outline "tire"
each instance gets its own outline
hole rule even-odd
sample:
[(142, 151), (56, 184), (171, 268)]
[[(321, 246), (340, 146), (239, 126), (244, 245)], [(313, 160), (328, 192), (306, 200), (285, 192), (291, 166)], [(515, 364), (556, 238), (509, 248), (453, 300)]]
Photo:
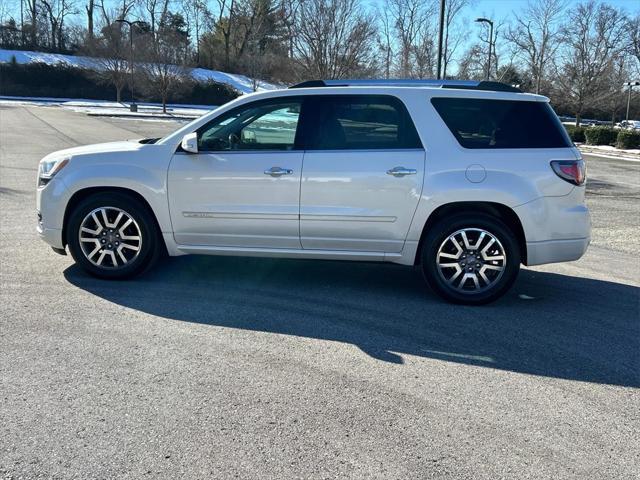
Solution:
[(67, 222), (66, 239), (71, 254), (77, 264), (91, 275), (106, 279), (124, 279), (133, 277), (150, 268), (162, 251), (162, 241), (154, 218), (148, 208), (133, 196), (117, 192), (106, 192), (93, 195), (81, 201), (72, 211)]
[(433, 291), (446, 300), (453, 303), (472, 305), (479, 305), (489, 303), (504, 295), (512, 286), (516, 279), (520, 268), (521, 256), (518, 242), (513, 232), (500, 220), (487, 214), (461, 214), (441, 220), (428, 231), (422, 245), (421, 254), (421, 266), (426, 281)]

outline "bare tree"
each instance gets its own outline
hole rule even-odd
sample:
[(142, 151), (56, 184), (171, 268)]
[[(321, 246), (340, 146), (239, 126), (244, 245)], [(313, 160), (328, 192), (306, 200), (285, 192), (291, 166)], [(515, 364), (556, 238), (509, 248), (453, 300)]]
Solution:
[(435, 34), (435, 25), (433, 20), (437, 9), (435, 3), (430, 0), (387, 0), (385, 7), (390, 13), (393, 22), (395, 33), (398, 43), (400, 61), (398, 67), (398, 74), (403, 77), (423, 76), (425, 66), (429, 63), (428, 59)]
[(632, 73), (636, 78), (640, 77), (640, 13), (635, 16), (636, 17), (629, 18), (628, 23), (627, 30), (629, 33), (629, 39), (627, 51), (633, 60), (633, 64)]
[(505, 37), (513, 45), (516, 56), (526, 63), (528, 69), (534, 81), (535, 93), (540, 93), (542, 81), (545, 74), (547, 66), (555, 55), (561, 40), (561, 17), (566, 7), (566, 0), (530, 0), (525, 10), (515, 17), (515, 25), (508, 28)]
[(461, 57), (459, 63), (457, 77), (461, 79), (479, 80), (484, 78), (486, 73), (486, 52), (480, 43), (475, 43), (469, 47)]
[(76, 13), (75, 6), (73, 0), (40, 0), (48, 20), (50, 27), (50, 46), (52, 49), (65, 50), (65, 45), (64, 28), (65, 20), (68, 15)]
[(195, 63), (199, 65), (200, 59), (200, 38), (202, 31), (210, 22), (211, 13), (205, 0), (182, 0), (182, 10), (188, 29), (193, 35), (195, 50)]
[(300, 8), (305, 0), (280, 0), (280, 13), (283, 24), (286, 30), (286, 39), (288, 47), (288, 56), (293, 59), (294, 53), (294, 46), (295, 38), (297, 33), (295, 27), (297, 24), (300, 12)]
[(143, 0), (143, 10), (150, 27), (151, 34), (155, 37), (159, 24), (166, 15), (169, 10), (169, 0)]
[(301, 68), (305, 78), (342, 78), (360, 74), (371, 69), (374, 60), (373, 49), (375, 38), (375, 28), (373, 20), (362, 8), (359, 0), (308, 0), (302, 6), (297, 28), (298, 34), (295, 43), (296, 60)]
[(221, 31), (224, 39), (224, 62), (223, 64), (225, 69), (229, 69), (230, 63), (231, 34), (235, 32), (236, 16), (236, 0), (217, 0), (219, 9), (218, 8), (219, 14), (217, 24)]
[(29, 31), (30, 43), (30, 47), (35, 48), (37, 45), (37, 36), (38, 14), (38, 0), (25, 0), (27, 5), (27, 9), (29, 14), (30, 20)]
[(563, 37), (566, 44), (557, 73), (557, 83), (561, 90), (560, 94), (569, 107), (574, 111), (578, 126), (585, 107), (594, 107), (606, 98), (608, 90), (607, 79), (617, 60), (624, 50), (624, 42), (626, 18), (621, 11), (607, 4), (598, 4), (593, 0), (577, 5), (571, 12), (563, 31)]
[(387, 8), (381, 8), (377, 13), (380, 18), (381, 28), (380, 28), (377, 41), (380, 51), (383, 52), (384, 58), (383, 66), (385, 78), (390, 78), (393, 61), (394, 47), (392, 36), (393, 35), (390, 15)]
[(116, 91), (116, 102), (122, 102), (122, 92), (128, 81), (131, 73), (131, 63), (127, 60), (128, 54), (127, 41), (123, 35), (121, 23), (112, 23), (105, 26), (102, 30), (100, 37), (90, 44), (88, 52), (95, 58), (97, 68), (93, 71), (92, 76), (105, 85), (110, 85), (114, 87)]
[(162, 103), (163, 113), (166, 113), (166, 107), (169, 96), (175, 89), (185, 82), (189, 70), (185, 65), (182, 45), (185, 41), (186, 32), (177, 30), (161, 22), (154, 36), (146, 43), (144, 61), (140, 63), (139, 67), (145, 79), (146, 88), (148, 92), (159, 97)]
[(92, 43), (94, 39), (94, 18), (95, 4), (95, 0), (88, 0), (85, 6), (85, 10), (87, 15), (87, 38), (89, 43)]
[(120, 0), (114, 8), (109, 8), (107, 4), (105, 4), (105, 0), (98, 0), (100, 1), (99, 5), (102, 19), (102, 24), (106, 26), (112, 24), (115, 20), (120, 19), (125, 19), (129, 14), (135, 5), (134, 0)]

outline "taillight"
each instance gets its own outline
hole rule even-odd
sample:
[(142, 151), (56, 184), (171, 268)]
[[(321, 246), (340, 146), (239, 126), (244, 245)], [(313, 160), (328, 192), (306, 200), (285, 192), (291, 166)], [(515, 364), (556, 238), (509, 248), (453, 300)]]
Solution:
[(573, 184), (579, 186), (583, 185), (586, 180), (586, 165), (584, 160), (558, 160), (556, 161), (551, 161), (551, 166), (553, 170), (560, 178)]

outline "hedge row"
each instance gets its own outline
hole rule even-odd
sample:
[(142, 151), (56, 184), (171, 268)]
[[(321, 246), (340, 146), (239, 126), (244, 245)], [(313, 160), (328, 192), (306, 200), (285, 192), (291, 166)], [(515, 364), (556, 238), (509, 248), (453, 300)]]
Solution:
[(585, 143), (585, 129), (582, 127), (577, 127), (574, 125), (565, 125), (565, 127), (569, 136), (574, 143)]
[[(102, 83), (92, 75), (90, 71), (68, 66), (42, 64), (44, 63), (18, 64), (13, 63), (0, 63), (0, 95), (65, 98), (79, 98), (116, 101), (116, 95), (115, 88)], [(185, 103), (207, 105), (221, 105), (237, 97), (238, 93), (228, 85), (211, 81), (206, 83), (191, 81), (187, 81), (169, 97), (169, 103)], [(138, 100), (153, 102), (162, 101), (154, 95), (137, 88), (136, 95)], [(123, 100), (130, 100), (130, 94), (126, 88), (122, 93)]]
[(640, 132), (631, 130), (620, 130), (617, 136), (616, 144), (616, 148), (623, 149), (640, 149)]
[(619, 130), (607, 127), (589, 127), (585, 129), (586, 144), (591, 145), (614, 145), (616, 141)]
[(589, 145), (605, 145), (614, 146), (620, 149), (636, 149), (640, 148), (640, 132), (631, 130), (625, 130), (615, 129), (608, 127), (577, 127), (573, 125), (565, 125), (568, 134), (574, 143), (585, 143)]

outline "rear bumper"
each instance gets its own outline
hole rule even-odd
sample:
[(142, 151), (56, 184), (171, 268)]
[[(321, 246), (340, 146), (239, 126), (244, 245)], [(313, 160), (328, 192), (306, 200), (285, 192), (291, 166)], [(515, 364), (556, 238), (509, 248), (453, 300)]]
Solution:
[(556, 197), (543, 197), (514, 208), (521, 222), (525, 234), (527, 251), (526, 265), (534, 265), (577, 260), (584, 254), (589, 244), (591, 235), (591, 223), (590, 214), (584, 203), (584, 187), (576, 187), (568, 195)]
[(586, 251), (590, 242), (590, 238), (579, 238), (581, 239), (559, 240), (553, 240), (534, 242), (527, 242), (527, 266), (537, 265), (551, 263), (572, 261), (581, 258)]

